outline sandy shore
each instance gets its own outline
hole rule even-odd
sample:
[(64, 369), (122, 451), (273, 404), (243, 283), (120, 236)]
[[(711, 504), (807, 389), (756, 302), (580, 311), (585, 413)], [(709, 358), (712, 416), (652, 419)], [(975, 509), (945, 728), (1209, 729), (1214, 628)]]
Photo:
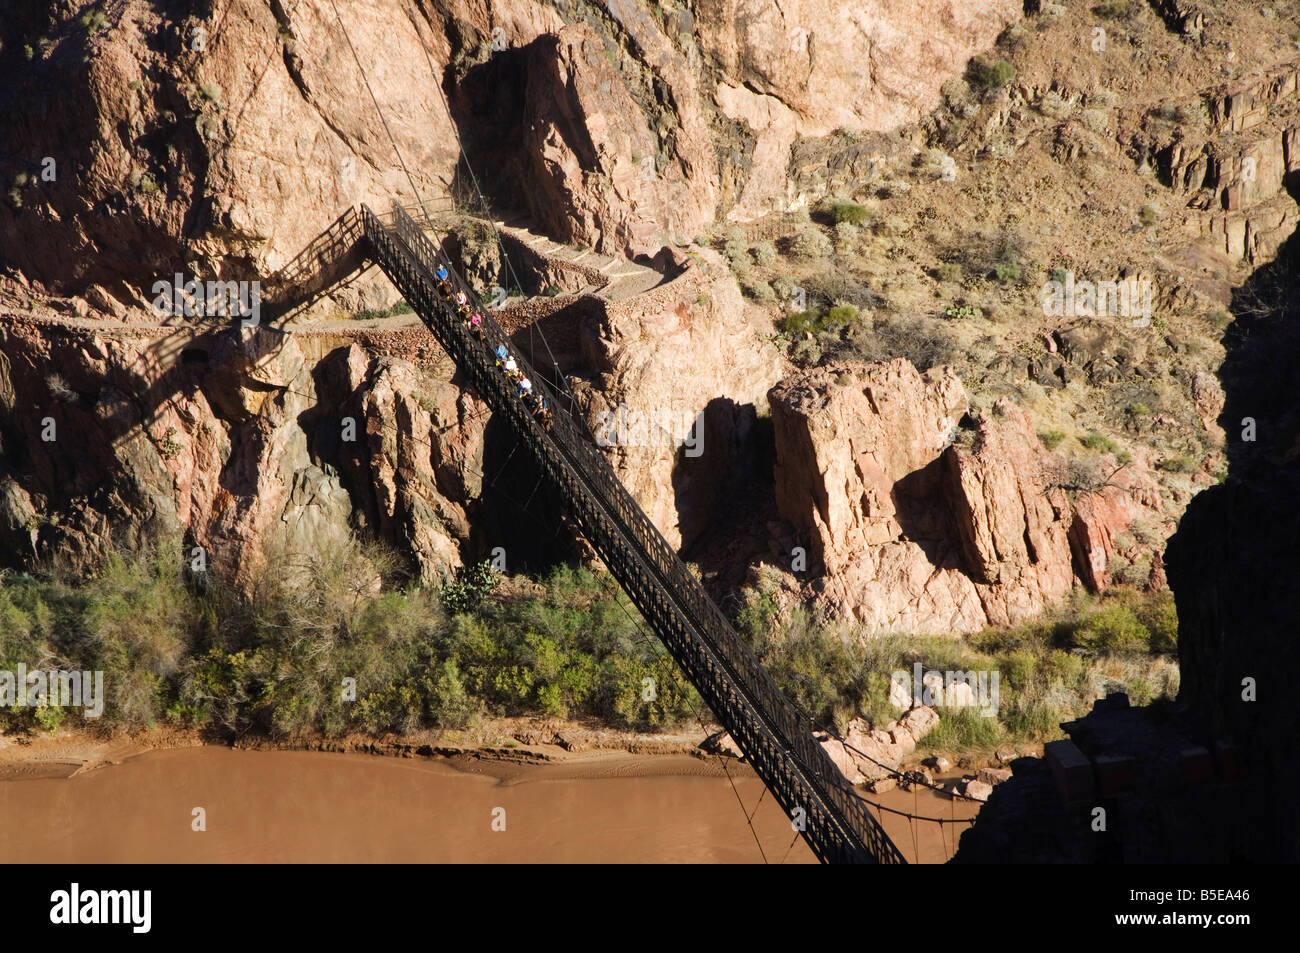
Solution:
[[(207, 732), (166, 727), (132, 733), (106, 734), (82, 730), (62, 730), (47, 734), (0, 735), (0, 780), (66, 778), (122, 762), (149, 751), (217, 745), (252, 750), (321, 751), (410, 758), (437, 757), (462, 762), (476, 761), (501, 765), (524, 764), (584, 765), (593, 768), (601, 763), (626, 760), (622, 756), (691, 756), (702, 774), (722, 773), (715, 757), (706, 755), (697, 748), (707, 735), (703, 729), (675, 733), (645, 734), (619, 731), (572, 722), (525, 719), (493, 719), (467, 732), (428, 731), (407, 735), (352, 735), (331, 739), (315, 736), (281, 740), (249, 735), (233, 743)], [(673, 773), (682, 773), (678, 757)]]

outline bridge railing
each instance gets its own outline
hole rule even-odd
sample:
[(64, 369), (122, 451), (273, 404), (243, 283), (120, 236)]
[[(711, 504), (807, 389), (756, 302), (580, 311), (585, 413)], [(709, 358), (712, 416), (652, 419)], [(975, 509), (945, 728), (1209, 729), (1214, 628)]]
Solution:
[[(415, 221), (399, 206), (387, 217), (400, 244), (392, 240), (385, 222), (363, 205), (360, 216), (367, 237), (390, 259), (389, 265), (404, 272), (403, 252), (411, 257), (421, 274), (402, 275), (411, 305), (421, 312), (430, 311), (440, 337), (481, 390), (491, 391), (511, 415), (517, 432), (540, 450), (542, 462), (562, 484), (579, 479), (583, 485), (569, 487), (574, 493), (589, 493), (614, 522), (610, 527), (599, 514), (586, 514), (595, 532), (607, 536), (615, 558), (633, 574), (633, 587), (643, 582), (635, 574), (646, 575), (638, 606), (647, 600), (666, 614), (664, 626), (682, 640), (678, 648), (689, 653), (691, 640), (698, 640), (705, 652), (688, 660), (697, 673), (730, 683), (744, 697), (705, 696), (711, 705), (734, 703), (762, 720), (766, 729), (732, 730), (760, 770), (765, 759), (746, 747), (774, 748), (769, 757), (784, 761), (805, 780), (797, 784), (823, 797), (839, 819), (817, 817), (818, 823), (844, 824), (850, 837), (876, 861), (902, 863), (903, 858), (813, 736), (809, 722), (786, 698), (660, 532), (627, 491), (593, 441), (585, 425), (563, 410), (561, 395), (532, 369), (475, 294)], [(553, 410), (551, 426), (543, 428), (512, 392), (514, 385), (496, 367), (496, 352), (501, 346), (533, 380), (534, 394), (545, 398)], [(452, 292), (464, 291), (467, 302), (483, 316), (478, 334), (471, 334), (431, 286), (438, 266), (445, 267)], [(572, 474), (545, 456), (557, 453), (571, 465)], [(631, 541), (633, 552), (620, 552), (619, 538)], [(774, 791), (780, 800), (790, 801), (790, 791)]]

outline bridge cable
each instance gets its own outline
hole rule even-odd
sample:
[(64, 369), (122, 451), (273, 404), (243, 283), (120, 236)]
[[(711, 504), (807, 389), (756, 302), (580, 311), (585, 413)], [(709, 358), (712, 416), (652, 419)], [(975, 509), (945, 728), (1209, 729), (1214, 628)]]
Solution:
[[(715, 755), (726, 776), (740, 807), (765, 865), (770, 864), (756, 829), (753, 824), (753, 818), (762, 799), (762, 793), (752, 815), (746, 808), (740, 795), (725, 759), (719, 750)], [(616, 599), (615, 601), (640, 633), (640, 638), (647, 644), (655, 644), (646, 633), (642, 625), (634, 618), (623, 604)], [(695, 704), (697, 720), (703, 731), (708, 735), (708, 729), (704, 722), (699, 706)], [(767, 786), (763, 783), (763, 793), (766, 794)], [(801, 835), (796, 832), (796, 840)], [(674, 665), (679, 667), (674, 659)], [(655, 640), (661, 645), (661, 641)]]
[(413, 191), (413, 195), (427, 219), (428, 213), (414, 180), (407, 166), (381, 108), (374, 93), (365, 70), (354, 46), (335, 0), (330, 0), (340, 26), (360, 72), (365, 86), (401, 166)]
[[(457, 279), (457, 283), (461, 285), (463, 289), (472, 291), (472, 289), (468, 289), (458, 275)], [(810, 728), (809, 720), (805, 714), (802, 719), (803, 723)], [(394, 214), (399, 216), (403, 214), (399, 206)], [(883, 836), (883, 830), (880, 830), (879, 822), (877, 820), (876, 825), (877, 828), (880, 832), (881, 836)], [(727, 770), (724, 761), (724, 770), (726, 770), (730, 780), (730, 773), (728, 768)], [(620, 604), (620, 606), (626, 614), (627, 609)], [(445, 252), (441, 256), (445, 262), (446, 257)], [(862, 799), (857, 797), (858, 803), (862, 803)], [(700, 716), (701, 724), (703, 726), (702, 716)], [(561, 409), (557, 407), (557, 413)], [(749, 816), (748, 812), (745, 812), (747, 817)], [(734, 787), (734, 780), (731, 781)], [(885, 840), (888, 841), (888, 837), (885, 837)], [(750, 825), (752, 831), (752, 822)], [(869, 818), (869, 814), (865, 815)], [(899, 859), (901, 860), (901, 854)], [(755, 836), (757, 837), (756, 831)], [(477, 298), (477, 295), (474, 296)], [(743, 802), (742, 807), (743, 809)], [(760, 848), (761, 850), (761, 843)], [(399, 219), (400, 222), (400, 216)], [(409, 253), (409, 248), (408, 251)], [(895, 850), (896, 852), (896, 847)]]
[[(471, 164), (451, 111), (449, 103), (435, 69), (427, 46), (417, 24), (417, 20), (411, 8), (410, 0), (406, 0), (407, 13), (426, 59), (433, 83), (443, 102), (461, 158), (464, 162), (475, 192), (497, 244), (499, 252), (508, 272), (516, 287), (522, 291), (523, 286), (510, 260), (490, 209)], [(557, 384), (561, 384), (567, 398), (572, 403), (572, 396), (566, 384), (558, 362), (543, 331), (537, 327), (538, 321), (534, 320), (529, 324), (530, 350), (536, 353), (532, 345), (534, 328), (541, 339), (554, 368)]]
[[(541, 519), (528, 507), (540, 484), (540, 480), (530, 496), (528, 502), (522, 504), (510, 494), (496, 487), (496, 480), (504, 473), (504, 464), (494, 480), (488, 481), (487, 474), (478, 470), (466, 461), (462, 461), (461, 465), (484, 481), (482, 486), (492, 490), (544, 529)], [(719, 752), (716, 756), (740, 805), (762, 856), (769, 863), (752, 822), (768, 789), (765, 784), (752, 812), (745, 807), (724, 757)], [(933, 786), (895, 770), (871, 757), (847, 742), (842, 741), (846, 748), (866, 758), (896, 777), (912, 785), (923, 785), (936, 791), (949, 795), (951, 801), (958, 799), (977, 800), (940, 787)], [(857, 795), (868, 804), (882, 811), (917, 821), (945, 824), (972, 824), (974, 819), (951, 819), (928, 817), (891, 808), (870, 799)], [(614, 599), (637, 631), (639, 640), (650, 649), (662, 648), (661, 644), (647, 634), (642, 623), (635, 618), (621, 601)], [(432, 450), (436, 449), (431, 443), (413, 433), (403, 437)], [(492, 412), (489, 407), (485, 407), (466, 418), (465, 424), (475, 421)], [(277, 389), (284, 393), (289, 393), (309, 399), (314, 399), (312, 395), (288, 386)], [(432, 432), (443, 433), (464, 424), (456, 423), (431, 428)], [(704, 731), (708, 731), (699, 707), (695, 705), (697, 720)], [(564, 528), (561, 524), (552, 535), (553, 540)], [(950, 805), (955, 815), (955, 803)]]

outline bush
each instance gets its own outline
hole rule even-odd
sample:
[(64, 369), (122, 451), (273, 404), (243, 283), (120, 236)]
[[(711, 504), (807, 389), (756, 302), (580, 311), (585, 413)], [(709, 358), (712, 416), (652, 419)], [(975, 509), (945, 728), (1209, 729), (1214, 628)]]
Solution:
[(1119, 20), (1126, 20), (1134, 18), (1138, 12), (1131, 0), (1107, 0), (1091, 10), (1097, 16), (1104, 19)]
[(751, 254), (756, 265), (763, 267), (769, 267), (776, 261), (777, 253), (774, 245), (770, 242), (762, 242), (751, 248)]
[(815, 228), (808, 228), (793, 238), (790, 245), (791, 254), (796, 258), (804, 260), (813, 260), (827, 258), (832, 254), (833, 249), (830, 239), (822, 232)]
[(1166, 591), (1158, 594), (1156, 598), (1138, 611), (1138, 618), (1150, 633), (1149, 647), (1152, 652), (1160, 654), (1173, 654), (1177, 652), (1179, 623), (1174, 597), (1171, 592)]
[(78, 19), (79, 24), (91, 35), (94, 35), (104, 28), (107, 22), (107, 15), (101, 10), (92, 8), (83, 12)]
[(834, 246), (840, 253), (845, 254), (851, 253), (856, 246), (859, 239), (859, 227), (848, 223), (840, 223), (835, 226)]
[(816, 309), (788, 314), (781, 321), (781, 329), (788, 334), (816, 333), (822, 329), (822, 316)]
[(806, 340), (797, 341), (790, 353), (791, 360), (801, 367), (809, 367), (820, 363), (823, 353), (820, 345), (816, 341)]
[(961, 347), (946, 323), (937, 319), (922, 317), (910, 319), (896, 317), (886, 320), (877, 319), (873, 335), (859, 335), (852, 345), (857, 356), (866, 361), (884, 361), (904, 356), (922, 372), (935, 366), (955, 362), (961, 354)]
[(1149, 204), (1143, 206), (1139, 214), (1139, 219), (1142, 225), (1149, 226), (1156, 223), (1159, 217), (1158, 212), (1155, 206)]
[(962, 267), (959, 263), (953, 262), (944, 262), (935, 267), (933, 274), (939, 281), (957, 283), (962, 279), (963, 273)]
[(1008, 284), (1020, 282), (1022, 274), (1020, 263), (1011, 261), (994, 262), (990, 275), (1000, 284)]
[(747, 245), (743, 236), (737, 236), (727, 240), (724, 245), (724, 253), (733, 270), (739, 272), (746, 271), (750, 265), (750, 259)]
[(451, 614), (467, 612), (478, 606), (484, 598), (491, 594), (499, 583), (500, 578), (490, 562), (484, 561), (472, 566), (458, 569), (456, 579), (444, 583), (441, 593), (441, 597), (444, 608)]
[(1063, 431), (1054, 429), (1037, 433), (1040, 441), (1048, 450), (1055, 450), (1060, 443), (1065, 439), (1066, 435)]
[(1081, 622), (1074, 630), (1074, 646), (1090, 651), (1120, 654), (1139, 652), (1147, 649), (1151, 641), (1151, 633), (1127, 606), (1115, 606), (1095, 613)]
[(1120, 448), (1112, 439), (1097, 431), (1089, 431), (1080, 441), (1087, 449), (1102, 453), (1116, 453)]
[(1195, 461), (1185, 455), (1163, 459), (1157, 463), (1157, 468), (1166, 472), (1182, 474), (1193, 474), (1199, 469)]
[(822, 330), (836, 329), (851, 326), (858, 323), (860, 316), (858, 308), (851, 304), (840, 304), (832, 307), (820, 325)]
[(1014, 80), (1016, 73), (1015, 66), (1003, 58), (992, 63), (983, 63), (975, 65), (973, 78), (976, 85), (987, 93), (1004, 87)]
[(870, 221), (871, 215), (867, 208), (859, 204), (847, 201), (835, 201), (830, 205), (830, 210), (836, 224), (862, 225)]

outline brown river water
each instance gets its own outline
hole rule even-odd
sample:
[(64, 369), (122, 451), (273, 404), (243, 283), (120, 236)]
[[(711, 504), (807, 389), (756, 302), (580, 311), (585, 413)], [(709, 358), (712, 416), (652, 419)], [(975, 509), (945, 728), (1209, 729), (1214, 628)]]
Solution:
[[(308, 752), (235, 750), (213, 746), (153, 751), (68, 778), (39, 777), (0, 781), (0, 863), (200, 862), (211, 863), (355, 862), (812, 863), (814, 857), (750, 768), (731, 762), (731, 781), (715, 762), (680, 756), (611, 755), (571, 763), (524, 765), (471, 760), (428, 760)], [(958, 825), (914, 824), (886, 813), (884, 825), (909, 861), (941, 862), (953, 852)], [(893, 791), (872, 799), (899, 810), (944, 818), (972, 816), (971, 807), (933, 794)], [(194, 808), (205, 810), (206, 831), (192, 831)], [(752, 833), (745, 814), (753, 813)]]

